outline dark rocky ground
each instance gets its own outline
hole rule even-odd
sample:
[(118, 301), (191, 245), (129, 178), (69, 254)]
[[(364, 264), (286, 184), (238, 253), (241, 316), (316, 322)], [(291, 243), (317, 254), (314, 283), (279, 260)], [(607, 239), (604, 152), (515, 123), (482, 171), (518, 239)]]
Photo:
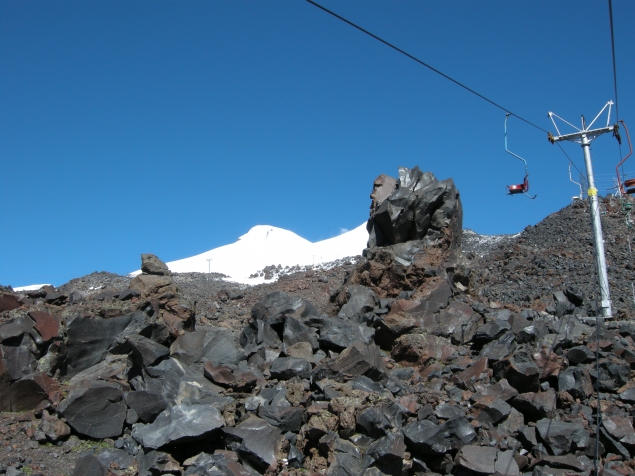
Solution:
[[(530, 307), (542, 310), (553, 303), (553, 290), (564, 290), (568, 286), (574, 285), (584, 294), (589, 307), (593, 308), (599, 296), (594, 258), (594, 250), (588, 201), (578, 201), (547, 217), (535, 226), (528, 227), (516, 238), (496, 244), (482, 259), (477, 260), (476, 271), (472, 284), (472, 292), (480, 297), (520, 307)], [(627, 213), (620, 199), (610, 196), (601, 203), (601, 215), (611, 296), (614, 312), (618, 319), (633, 319), (635, 312), (635, 293), (633, 288), (635, 264), (635, 245), (633, 241), (635, 231), (628, 226)]]
[[(594, 315), (597, 296), (587, 202), (574, 203), (517, 235), (491, 241), (466, 233), (461, 257), (443, 245), (415, 253), (405, 265), (394, 258), (406, 254), (401, 248), (388, 248), (354, 263), (284, 275), (276, 282), (252, 287), (225, 282), (217, 275), (190, 273), (169, 276), (168, 292), (158, 291), (149, 280), (133, 293), (131, 278), (101, 272), (78, 278), (56, 289), (14, 297), (6, 288), (0, 299), (1, 405), (19, 408), (17, 385), (35, 371), (50, 374), (56, 384), (25, 385), (26, 394), (44, 390), (45, 398), (32, 409), (0, 413), (0, 475), (138, 474), (142, 453), (154, 447), (132, 429), (145, 427), (129, 402), (122, 431), (107, 437), (91, 436), (65, 402), (83, 385), (71, 379), (95, 367), (85, 367), (71, 329), (84, 322), (113, 322), (121, 316), (134, 314), (144, 325), (156, 326), (157, 315), (165, 316), (164, 337), (147, 333), (154, 345), (126, 330), (93, 363), (105, 366), (85, 377), (104, 383), (103, 391), (143, 391), (139, 374), (151, 385), (159, 363), (180, 359), (199, 372), (192, 387), (164, 390), (178, 402), (200, 402), (190, 408), (214, 409), (205, 419), (220, 418), (229, 429), (207, 435), (222, 446), (187, 444), (178, 439), (160, 446), (162, 453), (145, 474), (253, 474), (257, 472), (303, 474), (400, 474), (588, 474), (592, 473), (597, 399), (592, 388), (598, 381), (604, 396), (599, 404), (604, 414), (599, 447), (606, 476), (634, 474), (635, 443), (633, 439), (635, 339), (631, 237), (622, 204), (612, 197), (603, 201), (603, 222), (615, 319), (596, 332)], [(206, 359), (191, 354), (197, 349), (185, 338), (200, 333), (227, 341), (250, 358), (239, 365), (225, 355)], [(272, 466), (247, 439), (247, 429), (256, 422), (263, 425), (259, 434), (280, 442)], [(295, 297), (310, 302), (286, 317), (263, 317), (262, 309), (299, 305)], [(291, 352), (280, 327), (301, 323), (292, 338), (300, 343), (320, 341)], [(305, 355), (311, 365), (281, 368), (283, 355)], [(217, 463), (197, 466), (190, 459), (201, 451), (216, 455)], [(317, 315), (338, 320), (346, 331), (336, 335)], [(362, 355), (352, 360), (364, 370), (342, 370), (357, 344)], [(47, 339), (50, 322), (33, 311), (47, 312), (62, 326)], [(346, 334), (367, 330), (375, 336), (362, 345)], [(594, 368), (595, 350), (599, 345), (602, 365), (599, 375)], [(48, 355), (74, 355), (64, 365)], [(265, 337), (244, 333), (258, 324)], [(207, 393), (194, 389), (204, 385), (203, 372), (210, 386)], [(11, 358), (29, 368), (18, 371)], [(91, 454), (102, 455), (98, 464)]]

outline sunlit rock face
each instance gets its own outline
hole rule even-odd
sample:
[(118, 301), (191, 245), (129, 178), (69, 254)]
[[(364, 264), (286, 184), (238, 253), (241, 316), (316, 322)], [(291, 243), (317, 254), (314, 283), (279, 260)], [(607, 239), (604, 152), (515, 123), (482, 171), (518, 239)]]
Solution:
[(370, 217), (367, 226), (369, 233), (368, 247), (393, 245), (413, 240), (424, 240), (426, 245), (432, 244), (443, 238), (449, 238), (449, 246), (454, 248), (459, 246), (462, 227), (462, 208), (458, 191), (452, 179), (438, 181), (431, 172), (422, 172), (417, 166), (412, 169), (400, 167), (398, 180), (381, 174), (374, 182)]

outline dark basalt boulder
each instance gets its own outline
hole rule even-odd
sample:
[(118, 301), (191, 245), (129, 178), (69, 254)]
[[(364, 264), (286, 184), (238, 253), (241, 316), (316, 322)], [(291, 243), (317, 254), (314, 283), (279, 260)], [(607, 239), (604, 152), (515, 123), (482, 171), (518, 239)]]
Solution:
[(452, 450), (451, 442), (444, 436), (444, 430), (442, 426), (436, 425), (432, 422), (428, 420), (423, 420), (406, 425), (403, 430), (406, 442), (413, 453), (429, 455), (442, 455)]
[(140, 335), (133, 335), (131, 336), (126, 336), (125, 341), (127, 345), (131, 350), (133, 358), (140, 367), (148, 367), (153, 365), (163, 358), (169, 355), (169, 349), (166, 347), (152, 340)]
[(398, 186), (376, 209), (368, 222), (369, 237), (368, 248), (397, 244), (413, 240), (424, 240), (430, 244), (440, 238), (442, 231), (453, 237), (453, 246), (458, 247), (460, 243), (460, 235), (462, 228), (462, 209), (458, 191), (451, 178), (440, 182), (430, 172), (422, 173), (418, 167), (411, 169), (400, 167)]
[(368, 449), (367, 454), (375, 460), (375, 462), (380, 468), (389, 472), (388, 474), (394, 474), (402, 469), (402, 465), (404, 454), (406, 447), (402, 432), (392, 432), (372, 443)]
[(300, 378), (308, 378), (311, 371), (311, 365), (307, 360), (299, 358), (289, 357), (280, 357), (273, 361), (270, 371), (272, 378), (276, 378), (282, 380), (287, 380), (297, 376)]
[(225, 422), (218, 409), (211, 406), (200, 404), (180, 404), (165, 410), (150, 424), (137, 424), (133, 426), (132, 437), (144, 447), (156, 449), (168, 444), (180, 444), (205, 438), (213, 431), (224, 426)]
[(231, 458), (230, 454), (235, 456), (235, 454), (230, 452), (224, 452), (228, 454), (221, 453), (212, 455), (205, 453), (201, 453), (193, 460), (191, 465), (185, 470), (184, 476), (199, 476), (203, 475), (218, 476), (255, 476), (254, 472), (246, 468), (237, 461)]
[(201, 360), (207, 360), (222, 364), (226, 364), (237, 365), (240, 361), (245, 360), (246, 356), (242, 349), (236, 345), (234, 337), (229, 329), (213, 327), (206, 330)]
[(551, 418), (556, 415), (557, 403), (557, 396), (555, 390), (550, 388), (546, 391), (537, 393), (532, 392), (520, 394), (510, 400), (511, 405), (522, 413), (526, 417), (528, 421), (536, 421), (545, 418)]
[(89, 387), (72, 390), (56, 409), (65, 418), (70, 426), (78, 433), (94, 438), (109, 438), (119, 436), (123, 429), (123, 425), (126, 415), (126, 405), (123, 399), (123, 394), (120, 386), (102, 381), (93, 382)]
[(247, 463), (258, 471), (263, 472), (272, 465), (277, 462), (281, 444), (283, 440), (280, 429), (273, 426), (266, 421), (255, 416), (251, 416), (235, 427), (225, 427), (223, 431), (230, 442), (229, 446), (237, 452), (243, 459), (243, 464)]
[[(308, 328), (302, 321), (311, 316), (319, 316), (318, 312), (312, 304), (302, 299), (290, 296), (283, 292), (275, 292), (269, 294), (255, 304), (251, 311), (252, 321), (242, 332), (240, 338), (240, 344), (246, 353), (252, 353), (263, 347), (282, 349), (301, 341), (310, 342), (312, 346), (317, 347), (316, 337), (314, 332)], [(286, 324), (287, 317), (294, 320)]]
[[(138, 464), (139, 475), (172, 474), (182, 474), (182, 469), (179, 463), (168, 453), (153, 450), (146, 452), (139, 452), (136, 457)], [(200, 474), (191, 472), (187, 474)]]
[(73, 471), (72, 476), (107, 476), (107, 470), (96, 457), (95, 455), (88, 453), (79, 457), (76, 463)]
[(0, 380), (8, 382), (16, 380), (29, 375), (35, 372), (37, 363), (34, 357), (36, 346), (29, 334), (22, 333), (18, 336), (3, 340), (0, 346)]
[(377, 381), (387, 378), (388, 372), (377, 346), (373, 344), (366, 344), (359, 341), (354, 343), (341, 352), (336, 360), (329, 364), (327, 364), (331, 371), (343, 378), (357, 377), (363, 375)]
[(193, 332), (188, 332), (178, 336), (170, 346), (170, 356), (187, 365), (193, 365), (196, 363), (201, 361), (205, 344), (206, 333), (203, 329), (198, 329)]
[(499, 379), (506, 378), (512, 386), (520, 392), (537, 392), (540, 388), (540, 370), (537, 366), (532, 357), (526, 350), (520, 349), (508, 357), (493, 364), (494, 373)]
[(286, 316), (294, 317), (297, 319), (311, 315), (318, 315), (317, 311), (313, 305), (307, 301), (297, 297), (290, 296), (282, 291), (271, 293), (257, 303), (252, 309), (251, 314), (253, 319), (265, 321), (271, 325), (282, 324)]
[(381, 405), (369, 407), (361, 411), (358, 415), (356, 421), (357, 429), (372, 438), (380, 438), (386, 435), (396, 429), (400, 429), (402, 425), (402, 410), (397, 404), (382, 404)]
[(215, 385), (203, 376), (202, 372), (181, 363), (177, 360), (172, 358), (168, 358), (161, 361), (156, 365), (143, 369), (142, 375), (131, 379), (131, 383), (135, 391), (145, 391), (162, 394), (170, 403), (178, 399), (187, 397), (196, 399), (219, 394), (223, 389)]
[(289, 432), (297, 433), (306, 421), (306, 411), (300, 407), (286, 407), (267, 405), (260, 405), (258, 412), (259, 416), (278, 428), (284, 433)]
[(337, 317), (352, 319), (359, 319), (362, 315), (375, 309), (379, 303), (377, 296), (370, 289), (360, 285), (350, 285), (346, 290), (347, 301), (341, 309)]
[(162, 394), (143, 391), (132, 391), (124, 393), (124, 397), (127, 405), (130, 409), (134, 410), (140, 420), (144, 423), (150, 423), (162, 412), (168, 408), (168, 402)]
[(589, 347), (585, 346), (577, 346), (568, 350), (566, 354), (567, 358), (572, 365), (576, 365), (582, 363), (586, 363), (591, 362), (595, 360), (595, 353)]
[(316, 330), (306, 325), (300, 321), (288, 315), (285, 320), (283, 331), (283, 346), (285, 351), (294, 345), (300, 343), (308, 343), (312, 349), (318, 350), (318, 338)]
[(594, 390), (591, 378), (588, 371), (582, 368), (570, 367), (558, 375), (558, 389), (561, 391), (566, 391), (574, 397), (583, 400), (593, 394)]
[(505, 401), (493, 396), (488, 396), (480, 399), (475, 402), (472, 408), (472, 413), (478, 421), (495, 425), (504, 419), (508, 417), (512, 410), (512, 407)]
[(67, 360), (66, 375), (72, 376), (100, 362), (119, 339), (125, 335), (124, 331), (134, 321), (135, 313), (108, 319), (81, 317), (75, 318), (67, 327)]
[[(496, 472), (495, 465), (498, 452), (498, 448), (484, 447), (472, 445), (467, 445), (461, 449), (457, 456), (457, 463), (464, 468), (475, 472), (478, 474), (492, 474)], [(505, 474), (510, 474), (506, 472)]]
[(613, 438), (617, 440), (622, 444), (632, 449), (635, 447), (635, 430), (633, 427), (633, 423), (632, 418), (628, 417), (613, 416), (611, 417), (606, 417), (602, 419), (602, 425), (607, 432)]
[(580, 424), (561, 421), (550, 419), (542, 419), (536, 422), (536, 426), (541, 438), (550, 449), (554, 455), (561, 455), (572, 452), (576, 449), (585, 448), (589, 445), (590, 435), (588, 431)]
[(34, 326), (33, 321), (25, 316), (20, 316), (0, 325), (0, 342), (3, 342), (13, 338), (19, 337), (24, 334), (30, 334)]
[(355, 342), (359, 341), (369, 345), (373, 341), (374, 329), (362, 324), (344, 318), (336, 317), (328, 321), (328, 325), (323, 327), (320, 332), (319, 341), (324, 347), (340, 350), (347, 348)]

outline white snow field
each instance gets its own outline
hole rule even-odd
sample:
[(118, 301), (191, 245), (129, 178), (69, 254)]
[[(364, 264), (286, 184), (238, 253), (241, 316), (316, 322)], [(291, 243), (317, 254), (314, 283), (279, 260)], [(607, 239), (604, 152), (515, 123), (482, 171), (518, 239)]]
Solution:
[[(254, 226), (234, 243), (222, 246), (194, 256), (166, 263), (170, 270), (177, 273), (196, 272), (202, 273), (213, 272), (228, 275), (230, 281), (252, 285), (265, 283), (264, 277), (251, 278), (248, 277), (270, 265), (291, 266), (318, 265), (346, 257), (360, 255), (367, 244), (368, 236), (365, 222), (356, 228), (333, 238), (313, 243), (288, 230), (266, 225)], [(140, 274), (139, 269), (130, 275)]]
[(16, 292), (33, 291), (38, 290), (42, 287), (45, 286), (50, 286), (50, 284), (33, 284), (35, 285), (30, 285), (12, 288)]

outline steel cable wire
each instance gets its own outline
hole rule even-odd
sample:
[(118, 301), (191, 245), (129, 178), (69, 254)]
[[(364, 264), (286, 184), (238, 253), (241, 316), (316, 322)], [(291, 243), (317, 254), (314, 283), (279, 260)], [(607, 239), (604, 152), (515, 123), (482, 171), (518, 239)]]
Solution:
[[(409, 53), (349, 20), (319, 4), (313, 0), (305, 0), (309, 3), (362, 32), (389, 47), (411, 59), (475, 95), (507, 113), (516, 117), (522, 121), (548, 134), (547, 130), (514, 113), (497, 103), (455, 79), (437, 69)], [(558, 145), (569, 161), (580, 174), (582, 173), (569, 157), (559, 143)]]

